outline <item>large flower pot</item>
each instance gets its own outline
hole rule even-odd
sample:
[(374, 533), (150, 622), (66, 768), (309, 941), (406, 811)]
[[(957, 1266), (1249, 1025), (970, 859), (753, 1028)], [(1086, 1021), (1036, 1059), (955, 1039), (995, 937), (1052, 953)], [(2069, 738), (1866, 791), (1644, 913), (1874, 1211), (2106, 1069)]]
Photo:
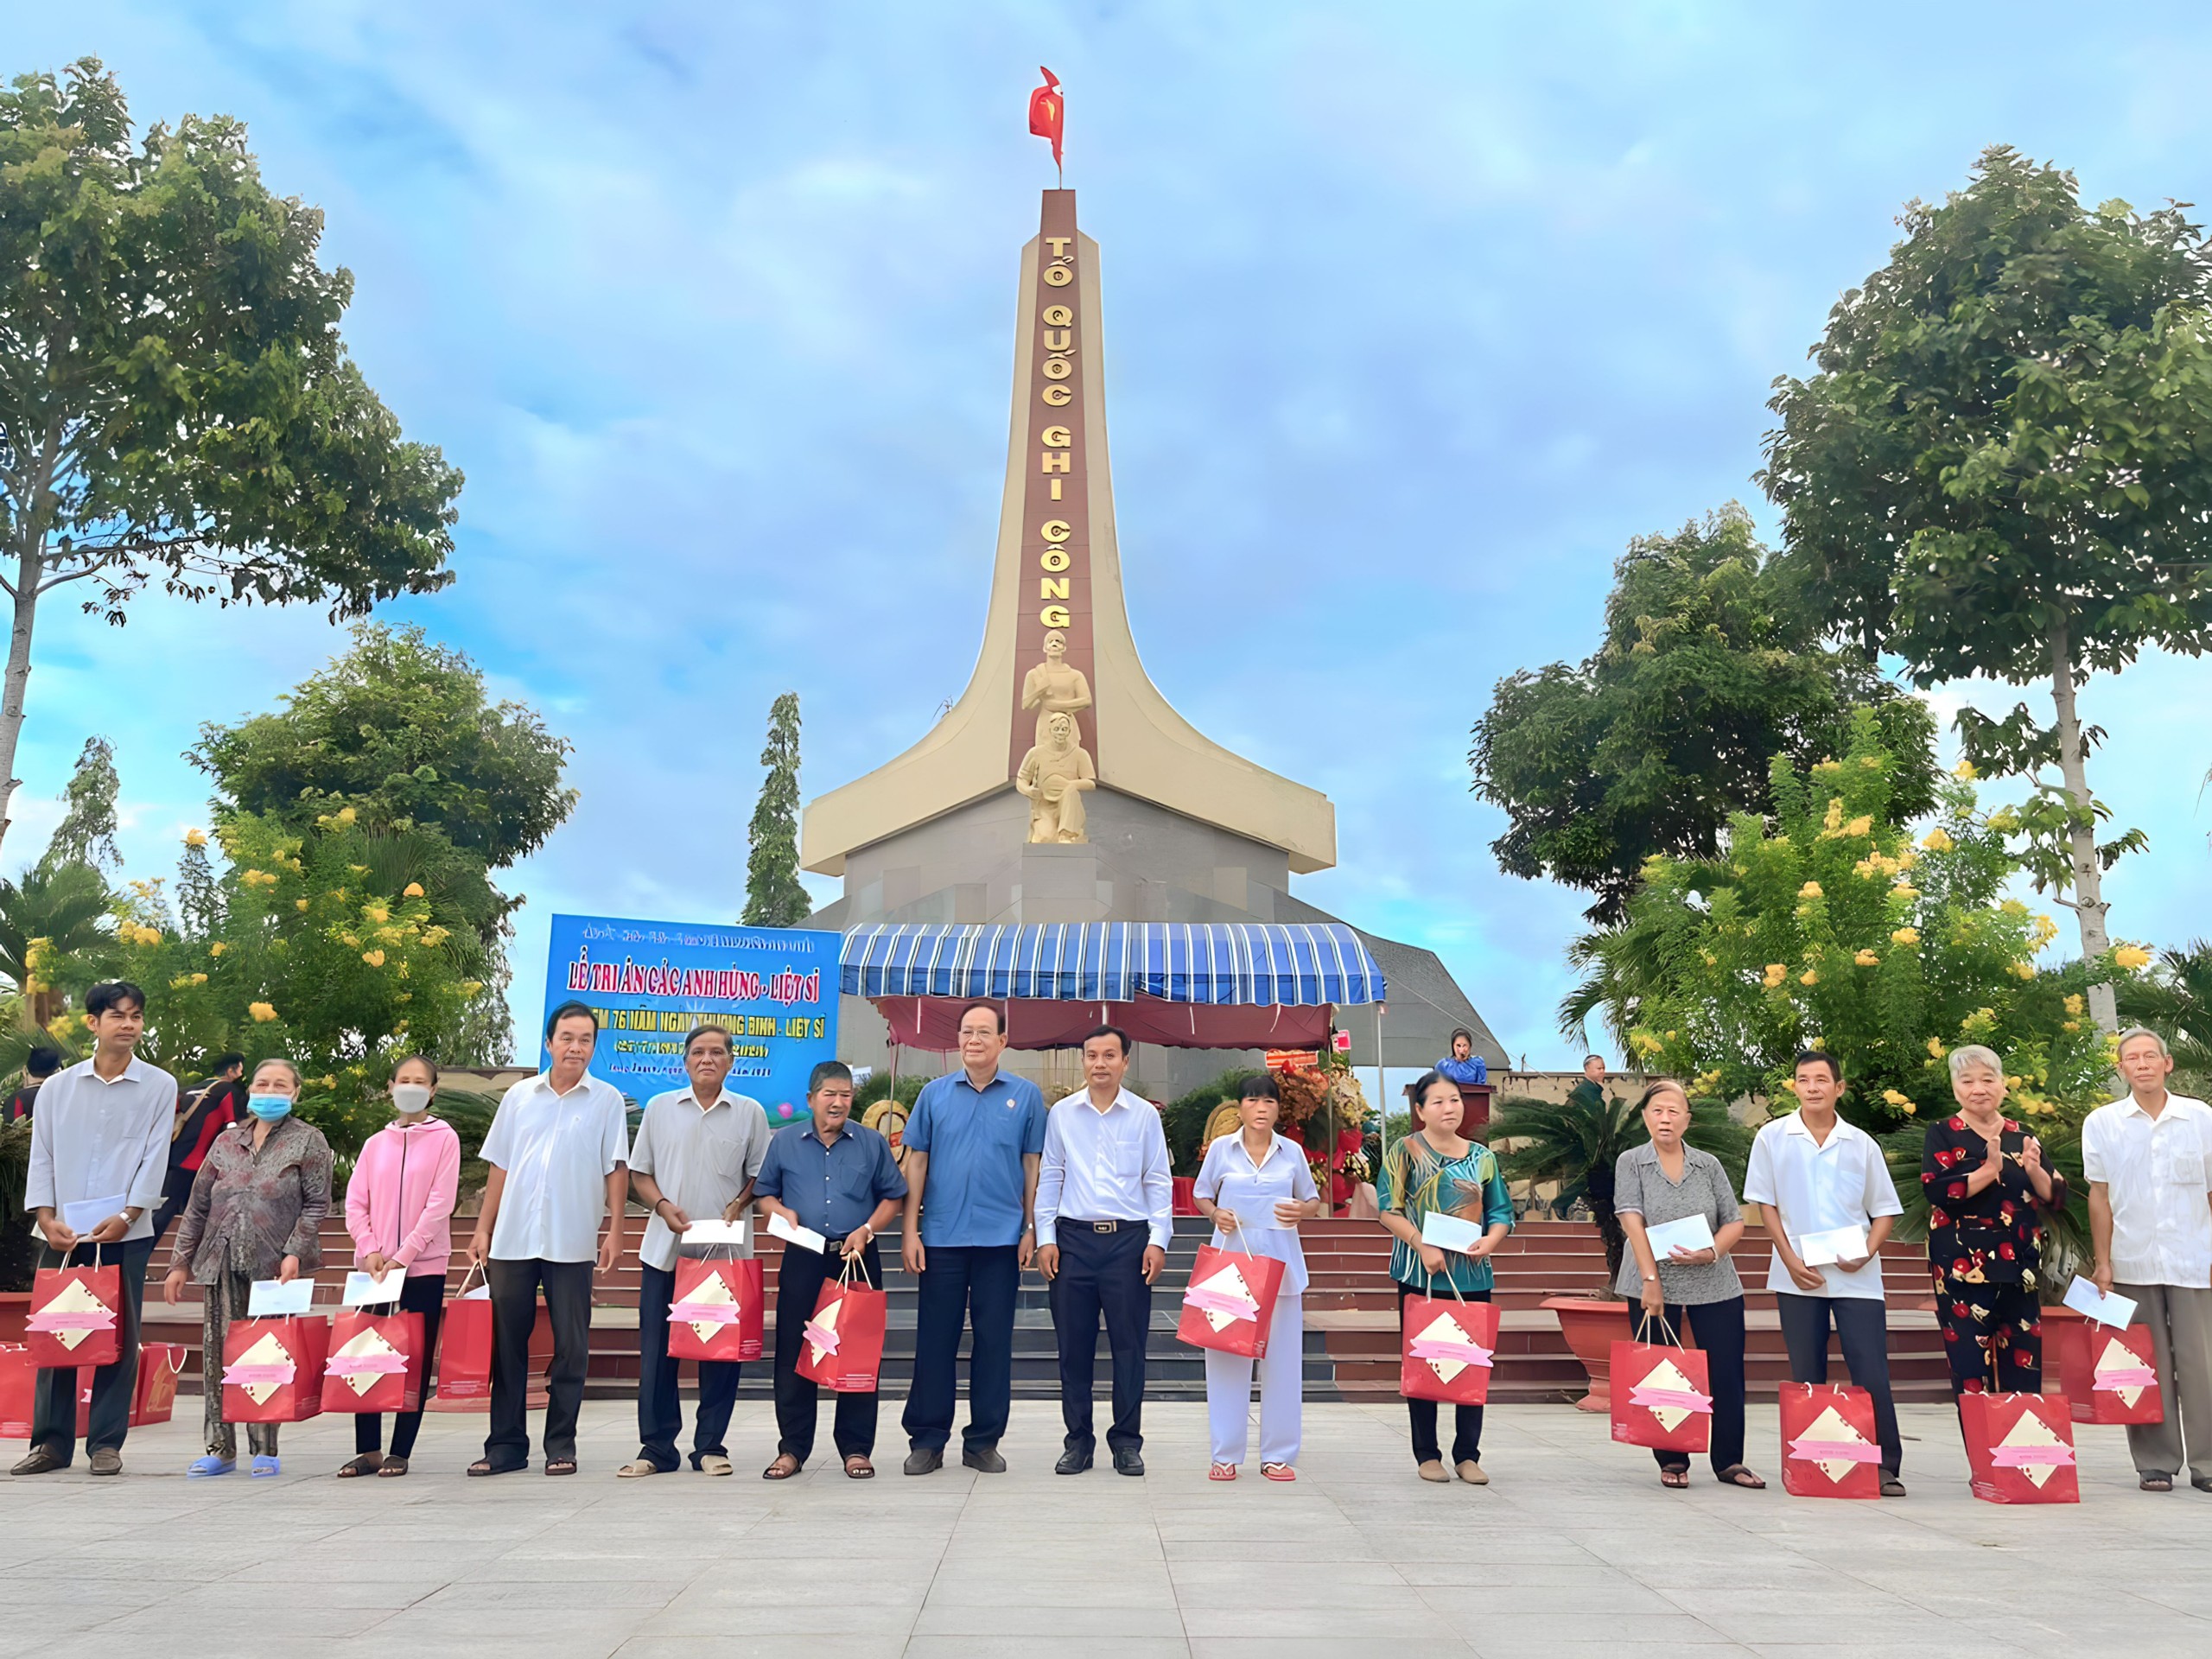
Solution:
[(1592, 1387), (1576, 1404), (1579, 1410), (1610, 1414), (1610, 1361), (1611, 1343), (1630, 1339), (1632, 1330), (1628, 1303), (1623, 1300), (1561, 1296), (1545, 1299), (1539, 1306), (1555, 1313), (1568, 1344), (1590, 1376)]

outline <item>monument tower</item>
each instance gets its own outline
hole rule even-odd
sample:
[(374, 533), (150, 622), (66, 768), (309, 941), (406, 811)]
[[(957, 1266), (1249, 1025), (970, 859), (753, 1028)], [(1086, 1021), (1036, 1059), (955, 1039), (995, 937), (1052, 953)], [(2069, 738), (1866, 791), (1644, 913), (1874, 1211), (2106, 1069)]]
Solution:
[[(871, 923), (1306, 922), (1335, 920), (1290, 894), (1289, 876), (1330, 869), (1336, 861), (1334, 810), (1326, 797), (1212, 743), (1172, 708), (1145, 672), (1129, 626), (1116, 531), (1106, 427), (1098, 246), (1077, 228), (1074, 191), (1043, 192), (1040, 230), (1022, 252), (1008, 461), (982, 651), (965, 691), (932, 730), (904, 753), (807, 805), (801, 830), (804, 868), (844, 879), (844, 893), (809, 925), (844, 928)], [(1392, 987), (1384, 1063), (1425, 1065), (1446, 1051), (1451, 1027), (1466, 1026), (1494, 1064), (1504, 1053), (1433, 953), (1362, 934)], [(849, 997), (841, 1013), (849, 1052), (863, 1058), (885, 1029), (868, 1004)], [(1217, 1075), (1234, 1057), (1196, 1052), (1147, 1078), (1167, 1085)]]

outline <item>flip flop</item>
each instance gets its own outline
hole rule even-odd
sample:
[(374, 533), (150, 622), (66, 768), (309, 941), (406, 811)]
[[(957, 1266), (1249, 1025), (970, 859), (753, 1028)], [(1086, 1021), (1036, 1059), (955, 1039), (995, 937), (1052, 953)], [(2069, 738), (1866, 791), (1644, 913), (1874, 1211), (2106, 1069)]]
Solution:
[(384, 1478), (404, 1477), (408, 1472), (408, 1460), (404, 1458), (387, 1456), (377, 1471), (378, 1477)]
[(1208, 1477), (1210, 1480), (1218, 1482), (1232, 1482), (1238, 1478), (1238, 1471), (1236, 1465), (1224, 1463), (1215, 1463), (1211, 1467)]
[(545, 1462), (543, 1472), (548, 1476), (572, 1476), (576, 1473), (578, 1465), (574, 1459), (550, 1459)]
[(1766, 1484), (1764, 1479), (1741, 1464), (1736, 1464), (1718, 1472), (1716, 1478), (1719, 1483), (1745, 1490), (1764, 1490)]
[(369, 1452), (358, 1455), (341, 1466), (336, 1473), (338, 1478), (355, 1478), (377, 1473), (382, 1468), (384, 1460), (380, 1452)]
[(788, 1453), (781, 1453), (763, 1471), (762, 1478), (768, 1480), (779, 1481), (791, 1478), (800, 1472), (803, 1466), (798, 1459)]

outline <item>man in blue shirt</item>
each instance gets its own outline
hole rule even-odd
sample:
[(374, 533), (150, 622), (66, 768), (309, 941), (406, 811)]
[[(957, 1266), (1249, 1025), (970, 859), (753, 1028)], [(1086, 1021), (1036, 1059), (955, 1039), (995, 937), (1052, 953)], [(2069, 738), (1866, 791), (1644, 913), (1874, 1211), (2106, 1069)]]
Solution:
[(903, 1265), (919, 1280), (914, 1374), (902, 1422), (911, 1442), (904, 1472), (920, 1476), (941, 1468), (955, 1414), (957, 1358), (963, 1322), (972, 1325), (969, 1421), (963, 1432), (963, 1464), (982, 1472), (1003, 1472), (1007, 1464), (997, 1448), (1010, 1414), (1014, 1319), (1020, 1274), (1034, 1255), (1034, 1203), (1046, 1121), (1046, 1105), (1035, 1084), (998, 1070), (1007, 1042), (1001, 1010), (986, 1001), (964, 1007), (957, 1025), (963, 1070), (925, 1084), (906, 1125), (902, 1143), (907, 1185), (902, 1236)]
[[(829, 1248), (820, 1252), (787, 1242), (779, 1265), (773, 1392), (779, 1433), (779, 1455), (764, 1471), (764, 1478), (783, 1480), (799, 1473), (812, 1449), (818, 1419), (817, 1383), (797, 1372), (805, 1325), (832, 1268), (831, 1251), (839, 1265), (856, 1259), (868, 1284), (880, 1289), (884, 1282), (875, 1236), (895, 1214), (908, 1189), (886, 1138), (877, 1131), (849, 1122), (855, 1093), (851, 1071), (841, 1062), (825, 1061), (815, 1066), (810, 1079), (810, 1124), (789, 1126), (774, 1135), (753, 1186), (760, 1211), (823, 1235)], [(839, 1392), (832, 1435), (849, 1478), (870, 1478), (877, 1417), (876, 1393)]]

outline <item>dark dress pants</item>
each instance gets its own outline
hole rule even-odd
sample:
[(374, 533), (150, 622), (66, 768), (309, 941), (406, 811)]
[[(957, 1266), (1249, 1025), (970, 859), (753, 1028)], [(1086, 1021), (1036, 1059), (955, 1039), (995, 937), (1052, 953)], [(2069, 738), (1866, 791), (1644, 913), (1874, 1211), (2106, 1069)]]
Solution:
[[(87, 1452), (106, 1448), (120, 1449), (126, 1437), (136, 1386), (145, 1279), (156, 1241), (150, 1237), (99, 1247), (98, 1265), (118, 1267), (121, 1283), (118, 1357), (115, 1363), (94, 1369), (86, 1444)], [(31, 1446), (48, 1449), (65, 1467), (72, 1462), (76, 1441), (79, 1370), (53, 1367), (35, 1372)], [(41, 1240), (36, 1264), (39, 1268), (95, 1266), (93, 1248), (81, 1243), (67, 1257)]]
[(925, 1269), (918, 1277), (916, 1358), (902, 1425), (913, 1449), (943, 1450), (949, 1443), (956, 1408), (957, 1356), (963, 1322), (972, 1326), (969, 1373), (969, 1419), (962, 1436), (966, 1450), (994, 1448), (1005, 1432), (1010, 1413), (1014, 1322), (1020, 1271), (1018, 1245), (998, 1247), (927, 1247)]
[(1902, 1442), (1889, 1376), (1885, 1302), (1872, 1299), (1817, 1296), (1784, 1292), (1776, 1294), (1793, 1382), (1824, 1385), (1827, 1379), (1827, 1338), (1832, 1317), (1853, 1384), (1866, 1390), (1872, 1398), (1884, 1470), (1894, 1475), (1901, 1468)]
[[(1422, 1399), (1407, 1400), (1413, 1452), (1417, 1464), (1441, 1459), (1439, 1435), (1439, 1402)], [(1479, 1461), (1484, 1408), (1478, 1405), (1455, 1404), (1454, 1432), (1451, 1461), (1455, 1466), (1460, 1462)], [(1404, 1301), (1409, 1295), (1435, 1294), (1397, 1283), (1401, 1327)], [(1491, 1289), (1460, 1293), (1467, 1301), (1491, 1301)]]
[[(431, 1394), (432, 1372), (444, 1302), (445, 1274), (441, 1272), (407, 1275), (397, 1303), (401, 1313), (418, 1313), (423, 1316), (424, 1367), (421, 1399), (427, 1402)], [(394, 1458), (409, 1459), (419, 1431), (423, 1413), (419, 1407), (415, 1412), (395, 1414), (391, 1452)], [(382, 1414), (363, 1413), (355, 1414), (356, 1453), (377, 1452), (382, 1449)]]
[[(1662, 1313), (1667, 1328), (1664, 1332), (1632, 1300), (1639, 1343), (1662, 1344), (1683, 1338), (1686, 1327), (1706, 1356), (1713, 1407), (1709, 1452), (1710, 1465), (1716, 1475), (1743, 1463), (1745, 1433), (1745, 1323), (1744, 1298), (1739, 1295), (1720, 1302), (1692, 1306), (1668, 1303)], [(1661, 1469), (1688, 1471), (1690, 1456), (1686, 1452), (1655, 1450), (1653, 1454)]]
[[(638, 1402), (641, 1456), (664, 1472), (677, 1471), (683, 1460), (676, 1444), (683, 1427), (677, 1385), (681, 1362), (668, 1355), (669, 1312), (675, 1298), (676, 1273), (641, 1262), (639, 1303), (640, 1373)], [(739, 1362), (696, 1362), (700, 1397), (695, 1415), (691, 1465), (696, 1471), (703, 1455), (728, 1456), (724, 1438), (739, 1391), (742, 1367)]]
[(497, 1470), (526, 1466), (530, 1452), (527, 1402), (531, 1341), (538, 1294), (543, 1292), (554, 1340), (542, 1446), (547, 1460), (573, 1459), (588, 1359), (594, 1262), (493, 1259), (486, 1264), (494, 1323), (490, 1424), (484, 1457)]
[(1149, 1238), (1145, 1223), (1122, 1221), (1115, 1231), (1100, 1233), (1086, 1222), (1062, 1219), (1057, 1229), (1060, 1263), (1048, 1291), (1056, 1333), (1066, 1446), (1087, 1453), (1096, 1449), (1093, 1413), (1095, 1359), (1102, 1312), (1110, 1349), (1113, 1418), (1106, 1436), (1110, 1451), (1141, 1451), (1147, 1343), (1151, 1310), (1151, 1288), (1143, 1279), (1143, 1255)]
[[(823, 1286), (843, 1271), (840, 1256), (788, 1246), (780, 1259), (778, 1279), (773, 1380), (779, 1452), (791, 1456), (803, 1465), (811, 1455), (817, 1428), (819, 1386), (796, 1370), (804, 1347), (804, 1331)], [(874, 1392), (836, 1392), (832, 1438), (839, 1457), (872, 1456), (877, 1425), (878, 1395)], [(880, 1289), (883, 1282), (880, 1258), (872, 1240), (861, 1257), (866, 1284)]]

